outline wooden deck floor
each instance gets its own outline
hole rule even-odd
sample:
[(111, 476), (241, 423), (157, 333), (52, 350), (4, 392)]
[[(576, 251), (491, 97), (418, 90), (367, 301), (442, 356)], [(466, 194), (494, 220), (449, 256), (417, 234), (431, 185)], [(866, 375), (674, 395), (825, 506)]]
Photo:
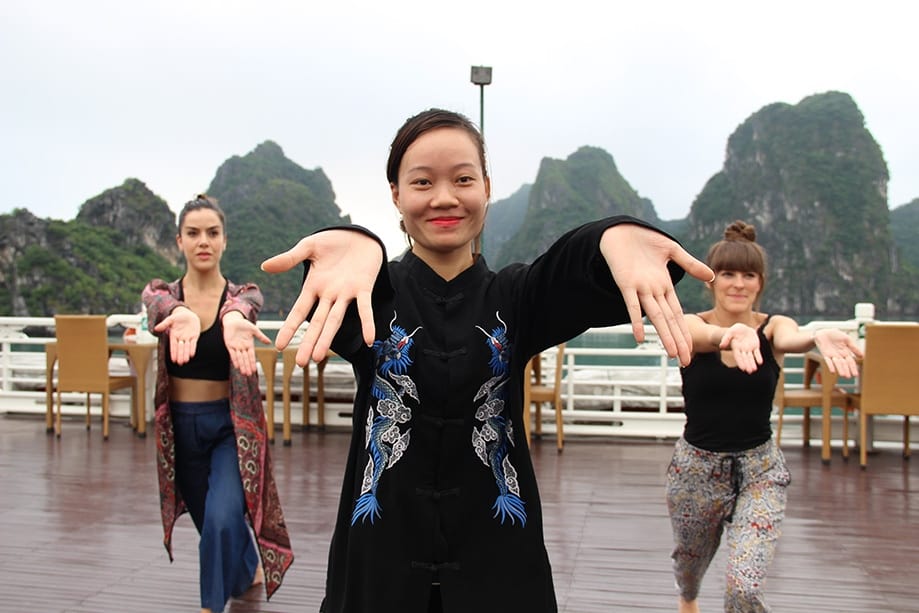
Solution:
[[(176, 563), (170, 564), (162, 547), (155, 482), (153, 438), (137, 439), (122, 422), (113, 421), (111, 439), (104, 443), (98, 425), (88, 434), (78, 421), (65, 423), (61, 441), (45, 434), (43, 420), (0, 416), (0, 612), (198, 612), (196, 533), (187, 515), (180, 520), (175, 534)], [(841, 462), (837, 451), (831, 466), (821, 464), (818, 449), (784, 448), (793, 476), (785, 528), (767, 588), (774, 611), (792, 613), (865, 613), (919, 611), (919, 584), (914, 577), (919, 564), (919, 465), (904, 461), (897, 450), (885, 450), (870, 457), (867, 471), (860, 470), (856, 461)], [(569, 440), (559, 456), (552, 440), (535, 443), (533, 452), (541, 484), (547, 541), (561, 611), (576, 613), (676, 610), (669, 556), (672, 541), (663, 498), (664, 475), (673, 442)], [(323, 589), (326, 558), (349, 435), (343, 432), (295, 432), (292, 447), (275, 446), (276, 475), (297, 558), (285, 582), (269, 604), (261, 591), (231, 602), (226, 611), (235, 613), (317, 611)], [(723, 554), (718, 555), (699, 600), (705, 612), (721, 611)]]

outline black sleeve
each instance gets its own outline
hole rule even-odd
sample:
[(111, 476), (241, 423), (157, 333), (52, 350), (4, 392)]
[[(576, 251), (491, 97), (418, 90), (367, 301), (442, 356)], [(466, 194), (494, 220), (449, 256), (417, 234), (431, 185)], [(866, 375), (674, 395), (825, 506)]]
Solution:
[[(534, 354), (550, 346), (570, 339), (590, 328), (621, 324), (629, 321), (628, 312), (623, 298), (599, 249), (600, 239), (607, 228), (624, 223), (638, 224), (670, 236), (646, 222), (629, 216), (615, 216), (585, 224), (566, 233), (528, 267), (520, 265), (503, 270), (502, 274), (522, 275), (522, 281), (513, 284), (520, 292), (516, 302), (521, 307), (522, 341), (525, 345), (531, 338), (536, 344), (528, 349)], [(675, 285), (684, 275), (686, 271), (670, 261), (668, 267), (672, 281)]]

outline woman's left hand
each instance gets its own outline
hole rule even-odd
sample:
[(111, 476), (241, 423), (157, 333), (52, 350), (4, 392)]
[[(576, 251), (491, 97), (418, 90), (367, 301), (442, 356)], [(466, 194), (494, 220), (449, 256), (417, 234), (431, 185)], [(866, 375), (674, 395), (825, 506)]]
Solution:
[(229, 311), (223, 318), (223, 333), (225, 345), (229, 353), (232, 364), (245, 376), (257, 373), (257, 361), (255, 353), (254, 338), (265, 344), (271, 344), (271, 339), (264, 334), (256, 325), (247, 319), (239, 311)]
[(727, 329), (720, 344), (721, 350), (730, 349), (738, 369), (749, 374), (755, 372), (763, 362), (758, 333), (756, 329), (741, 323), (736, 323)]
[(847, 333), (835, 328), (818, 329), (814, 334), (814, 343), (822, 355), (831, 372), (845, 378), (858, 376), (858, 364), (855, 358), (862, 358), (862, 353), (855, 341)]
[(642, 309), (656, 330), (669, 357), (678, 357), (681, 365), (689, 365), (692, 353), (692, 340), (666, 264), (671, 260), (690, 275), (706, 283), (714, 278), (714, 273), (708, 266), (694, 257), (674, 241), (658, 231), (632, 223), (623, 223), (607, 229), (601, 238), (600, 250), (622, 295), (629, 313), (635, 339), (641, 343), (644, 339), (644, 329), (642, 319)]

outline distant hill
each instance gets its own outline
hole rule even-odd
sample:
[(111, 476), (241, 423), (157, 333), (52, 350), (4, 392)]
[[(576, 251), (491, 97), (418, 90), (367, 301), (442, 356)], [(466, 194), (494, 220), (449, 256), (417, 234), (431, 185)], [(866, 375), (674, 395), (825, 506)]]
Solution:
[(227, 216), (228, 248), (220, 267), (227, 277), (237, 282), (250, 281), (258, 284), (265, 298), (263, 317), (283, 317), (298, 295), (302, 280), (302, 268), (278, 275), (268, 275), (260, 270), (260, 263), (267, 258), (290, 248), (300, 239), (322, 227), (350, 223), (350, 217), (343, 214), (335, 202), (335, 195), (330, 181), (321, 169), (306, 170), (287, 158), (280, 146), (271, 141), (266, 141), (244, 156), (233, 156), (220, 166), (208, 189), (210, 195), (217, 197)]
[[(564, 160), (543, 158), (536, 180), (531, 189), (523, 218), (513, 236), (501, 245), (489, 245), (497, 254), (489, 263), (496, 268), (512, 262), (530, 262), (543, 252), (558, 237), (566, 231), (587, 221), (615, 214), (629, 214), (655, 223), (660, 222), (650, 201), (640, 197), (618, 171), (612, 156), (602, 149), (584, 146)], [(505, 219), (508, 228), (518, 223)], [(518, 200), (514, 210), (524, 209)], [(489, 228), (494, 223), (490, 219)]]
[[(511, 206), (504, 201), (493, 203), (489, 226), (501, 211), (502, 234), (516, 233), (503, 244), (486, 243), (486, 255), (494, 266), (513, 261), (529, 261), (565, 230), (600, 216), (625, 213), (647, 220), (680, 239), (688, 250), (704, 260), (710, 245), (721, 238), (725, 225), (738, 218), (754, 224), (769, 258), (769, 272), (762, 307), (765, 311), (835, 318), (851, 318), (854, 302), (874, 301), (881, 317), (915, 317), (919, 311), (919, 244), (914, 239), (919, 229), (919, 200), (889, 214), (886, 201), (887, 169), (880, 148), (864, 125), (864, 118), (850, 96), (837, 91), (807, 97), (796, 105), (773, 103), (750, 116), (729, 138), (724, 167), (708, 181), (685, 219), (666, 221), (658, 219), (651, 202), (640, 198), (615, 168), (612, 157), (601, 150), (584, 146), (566, 160), (544, 159), (525, 208), (518, 199)], [(677, 290), (688, 312), (710, 307), (710, 297), (702, 284), (688, 279)]]
[[(562, 233), (582, 223), (608, 215), (627, 214), (648, 220), (675, 236), (701, 259), (729, 222), (740, 218), (754, 224), (771, 261), (762, 309), (804, 317), (849, 318), (855, 301), (874, 301), (880, 318), (919, 318), (919, 198), (890, 212), (886, 200), (888, 172), (880, 149), (865, 126), (861, 112), (846, 93), (830, 92), (805, 98), (797, 104), (771, 104), (750, 115), (728, 138), (724, 166), (707, 181), (685, 219), (660, 220), (651, 201), (641, 196), (618, 171), (612, 155), (596, 147), (582, 147), (563, 160), (543, 158), (534, 184), (524, 185), (509, 198), (490, 203), (482, 249), (492, 268), (514, 261), (531, 261)], [(184, 203), (173, 203), (172, 209), (140, 180), (132, 178), (86, 201), (73, 221), (39, 219), (23, 208), (0, 216), (0, 315), (48, 316), (58, 312), (138, 312), (142, 287), (151, 277), (178, 278), (184, 268), (175, 241), (175, 215)], [(302, 237), (324, 226), (351, 223), (335, 202), (333, 186), (321, 168), (306, 170), (287, 158), (279, 145), (267, 140), (245, 155), (229, 157), (217, 170), (206, 192), (218, 198), (227, 214), (229, 246), (222, 263), (223, 272), (236, 282), (258, 282), (266, 298), (262, 317), (284, 316), (300, 289), (301, 269), (273, 277), (258, 269), (264, 259), (289, 248)], [(689, 278), (677, 287), (687, 311), (708, 308), (709, 298), (702, 284)]]
[[(721, 238), (725, 225), (738, 218), (756, 225), (758, 239), (769, 255), (769, 274), (762, 304), (764, 311), (851, 317), (854, 303), (861, 301), (875, 302), (882, 317), (899, 309), (887, 300), (891, 294), (892, 246), (886, 198), (888, 171), (880, 148), (866, 128), (863, 116), (848, 94), (833, 92), (806, 97), (798, 105), (772, 104), (753, 114), (729, 137), (723, 169), (709, 180), (691, 207), (684, 242), (689, 251), (704, 257), (710, 244)], [(699, 283), (692, 283), (679, 294), (690, 309), (708, 306), (710, 300)]]
[(174, 216), (164, 201), (153, 194), (137, 179), (128, 179), (122, 186), (110, 189), (83, 204), (76, 219), (70, 222), (37, 218), (24, 208), (7, 215), (0, 215), (0, 316), (48, 316), (58, 313), (131, 313), (140, 311), (140, 293), (147, 280), (154, 277), (174, 278), (180, 273), (176, 265), (178, 250), (175, 244)]
[[(185, 267), (176, 243), (176, 213), (138, 179), (128, 179), (120, 186), (107, 190), (83, 203), (75, 221), (40, 220), (23, 208), (0, 218), (0, 315), (46, 316), (59, 312), (139, 312), (142, 287), (152, 278), (178, 279)], [(206, 192), (218, 198), (227, 216), (228, 248), (222, 263), (222, 272), (236, 282), (252, 281), (258, 283), (265, 297), (263, 316), (282, 317), (299, 293), (302, 269), (276, 276), (264, 274), (258, 266), (265, 258), (290, 248), (297, 240), (323, 226), (350, 223), (350, 218), (340, 213), (331, 183), (321, 169), (307, 171), (285, 157), (277, 143), (266, 141), (244, 156), (233, 156), (219, 167)], [(177, 212), (185, 203), (176, 203)]]
[(147, 246), (171, 264), (178, 266), (181, 262), (181, 254), (176, 242), (175, 215), (164, 200), (152, 192), (144, 183), (137, 179), (129, 178), (120, 186), (109, 189), (86, 201), (79, 209), (76, 220), (90, 226), (111, 228), (119, 234), (121, 244), (128, 247)]
[(890, 211), (890, 230), (899, 255), (899, 265), (919, 271), (919, 197), (907, 204), (898, 207)]
[(490, 203), (483, 235), (482, 252), (491, 266), (497, 259), (499, 249), (517, 233), (525, 217), (532, 185), (527, 183), (506, 199)]

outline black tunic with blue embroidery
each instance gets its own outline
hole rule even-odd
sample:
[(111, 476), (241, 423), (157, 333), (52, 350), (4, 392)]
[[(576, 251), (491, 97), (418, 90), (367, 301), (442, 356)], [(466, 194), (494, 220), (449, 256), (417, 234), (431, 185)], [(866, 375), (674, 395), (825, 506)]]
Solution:
[[(539, 496), (522, 424), (523, 369), (531, 356), (594, 327), (628, 322), (626, 306), (598, 249), (602, 231), (621, 222), (648, 224), (623, 216), (590, 223), (566, 234), (531, 265), (516, 264), (494, 273), (482, 258), (451, 281), (446, 281), (410, 252), (382, 267), (372, 296), (377, 339), (372, 348), (364, 346), (354, 304), (331, 348), (352, 363), (357, 383), (351, 445), (330, 556), (325, 599), (321, 610), (328, 613), (427, 612), (432, 585), (439, 584), (445, 613), (525, 611), (535, 613), (558, 610), (544, 539)], [(671, 264), (671, 276), (678, 281), (684, 271)]]

